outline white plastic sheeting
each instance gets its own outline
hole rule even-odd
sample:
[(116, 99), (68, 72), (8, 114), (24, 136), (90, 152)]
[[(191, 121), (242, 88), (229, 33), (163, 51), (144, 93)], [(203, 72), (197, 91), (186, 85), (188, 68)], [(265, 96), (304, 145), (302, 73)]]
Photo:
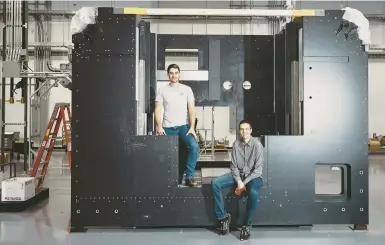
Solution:
[(367, 45), (371, 44), (371, 34), (369, 26), (369, 22), (367, 18), (358, 10), (353, 8), (348, 7), (341, 9), (345, 11), (345, 12), (342, 18), (345, 20), (355, 24), (358, 28), (357, 29), (358, 38), (362, 41), (363, 45)]
[(73, 17), (71, 23), (71, 35), (82, 32), (89, 24), (95, 24), (96, 22), (96, 18), (98, 14), (98, 8), (96, 7), (81, 7), (83, 8), (79, 9)]

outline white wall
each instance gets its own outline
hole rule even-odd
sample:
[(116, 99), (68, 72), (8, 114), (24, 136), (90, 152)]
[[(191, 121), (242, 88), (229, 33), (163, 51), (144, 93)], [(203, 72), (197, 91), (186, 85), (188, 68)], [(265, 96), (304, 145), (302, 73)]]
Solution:
[(375, 133), (378, 135), (385, 135), (385, 60), (371, 60), (369, 63), (369, 86), (368, 90), (369, 94), (368, 98), (369, 108), (369, 138)]
[[(378, 59), (374, 58), (369, 60), (368, 69), (368, 87), (368, 100), (369, 106), (368, 110), (369, 116), (369, 128), (368, 133), (371, 138), (374, 132), (378, 135), (385, 135), (385, 71), (385, 59)], [(370, 26), (371, 32), (371, 37), (373, 44), (380, 45), (385, 45), (385, 24), (382, 22), (371, 22)]]

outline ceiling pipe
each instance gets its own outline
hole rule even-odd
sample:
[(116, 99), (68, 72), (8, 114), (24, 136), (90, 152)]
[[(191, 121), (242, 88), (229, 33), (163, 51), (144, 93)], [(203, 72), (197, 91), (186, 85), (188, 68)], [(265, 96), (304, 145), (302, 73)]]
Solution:
[(156, 9), (154, 8), (114, 8), (114, 14), (128, 14), (148, 16), (227, 16), (250, 17), (254, 16), (277, 17), (291, 17), (314, 16), (324, 16), (326, 11), (319, 9), (290, 10), (284, 9), (183, 9), (169, 8), (171, 9), (163, 8)]
[(60, 72), (61, 70), (57, 68), (53, 67), (51, 60), (48, 60), (46, 63), (48, 70), (50, 70), (52, 72)]

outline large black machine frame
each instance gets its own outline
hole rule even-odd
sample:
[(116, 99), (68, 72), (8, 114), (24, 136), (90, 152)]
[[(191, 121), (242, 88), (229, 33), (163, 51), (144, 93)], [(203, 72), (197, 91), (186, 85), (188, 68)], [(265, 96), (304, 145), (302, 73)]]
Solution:
[[(150, 32), (149, 23), (134, 15), (115, 14), (113, 8), (98, 8), (97, 24), (89, 25), (84, 32), (73, 36), (74, 49), (73, 62), (73, 157), (71, 207), (71, 231), (82, 231), (90, 227), (173, 227), (210, 226), (216, 223), (210, 183), (205, 183), (199, 188), (178, 188), (182, 158), (179, 152), (179, 143), (176, 137), (150, 135), (154, 127), (152, 119), (157, 70), (165, 70), (164, 53), (165, 48), (199, 48), (199, 70), (209, 72), (208, 81), (183, 81), (191, 86), (196, 96), (197, 105), (231, 106), (236, 109), (236, 124), (245, 117), (253, 122), (253, 135), (262, 139), (265, 151), (265, 170), (263, 175), (265, 184), (260, 193), (259, 204), (252, 225), (280, 225), (346, 224), (365, 228), (369, 221), (368, 188), (368, 56), (361, 41), (352, 34), (346, 38), (343, 30), (336, 34), (344, 11), (325, 11), (325, 16), (301, 17), (286, 25), (285, 29), (275, 36), (238, 35), (234, 36), (202, 35), (158, 35)], [(340, 170), (341, 192), (320, 194), (315, 192), (317, 168), (332, 168)], [(240, 224), (246, 208), (246, 197), (233, 197), (233, 190), (226, 190), (226, 209), (232, 213), (234, 224)], [(137, 86), (143, 86), (144, 106), (143, 112), (148, 115), (147, 132), (142, 135), (138, 135), (138, 116), (142, 109), (137, 106)], [(230, 90), (223, 90), (223, 81), (232, 81), (233, 85)], [(251, 86), (243, 88), (244, 81), (249, 81)]]

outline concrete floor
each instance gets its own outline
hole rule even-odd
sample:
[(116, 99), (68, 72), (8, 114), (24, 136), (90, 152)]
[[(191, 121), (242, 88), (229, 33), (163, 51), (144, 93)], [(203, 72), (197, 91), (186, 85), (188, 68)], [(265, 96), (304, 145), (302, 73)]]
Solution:
[[(379, 196), (384, 194), (385, 178), (385, 155), (370, 155), (370, 220), (369, 231), (352, 231), (346, 226), (315, 226), (311, 228), (252, 228), (252, 238), (245, 242), (238, 241), (239, 231), (227, 236), (221, 237), (214, 233), (205, 229), (182, 229), (124, 230), (90, 230), (85, 233), (75, 233), (69, 234), (67, 230), (70, 218), (70, 178), (65, 153), (58, 152), (54, 154), (55, 161), (50, 164), (49, 174), (45, 182), (50, 189), (50, 200), (22, 213), (0, 213), (0, 245), (15, 244), (41, 245), (74, 244), (90, 244), (94, 245), (99, 244), (127, 244), (131, 245), (138, 244), (145, 245), (158, 244), (179, 244), (190, 245), (202, 243), (207, 244), (219, 244), (223, 245), (243, 243), (252, 244), (286, 244), (326, 245), (333, 244), (344, 245), (358, 244), (383, 245), (385, 240), (385, 196)], [(0, 178), (10, 176), (7, 170), (4, 174), (0, 173)]]

